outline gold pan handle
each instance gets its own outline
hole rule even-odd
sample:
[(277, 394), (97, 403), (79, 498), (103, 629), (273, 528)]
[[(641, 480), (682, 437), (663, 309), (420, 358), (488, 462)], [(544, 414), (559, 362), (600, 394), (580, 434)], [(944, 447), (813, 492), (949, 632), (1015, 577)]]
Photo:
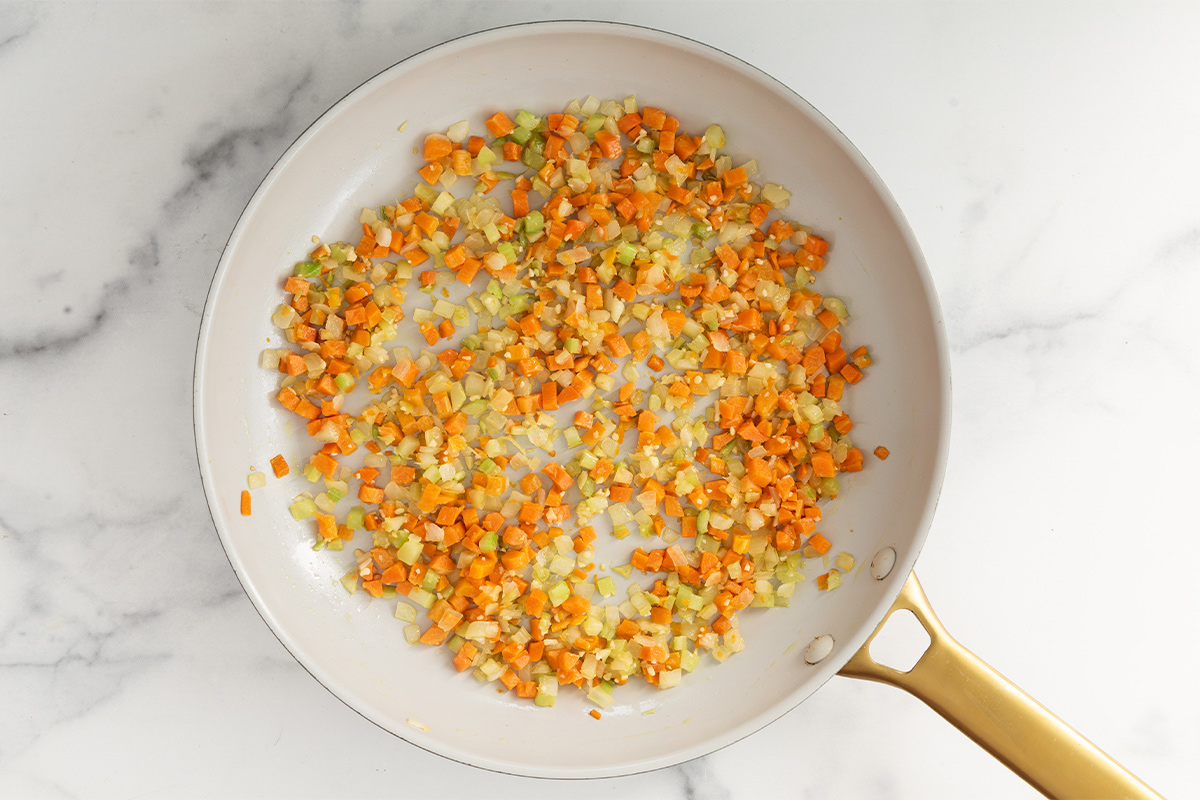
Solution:
[[(889, 613), (841, 671), (840, 675), (891, 684), (917, 697), (1046, 796), (1053, 798), (1162, 798), (1156, 792), (951, 637), (935, 615), (914, 573), (910, 575)], [(931, 638), (928, 648), (908, 673), (875, 663), (868, 648), (896, 610), (911, 610)]]

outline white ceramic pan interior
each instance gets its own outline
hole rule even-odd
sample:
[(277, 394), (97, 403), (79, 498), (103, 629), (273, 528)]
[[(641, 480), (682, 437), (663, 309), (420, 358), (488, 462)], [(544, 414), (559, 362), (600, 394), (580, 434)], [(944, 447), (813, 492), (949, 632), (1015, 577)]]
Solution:
[[(313, 124), (279, 160), (244, 211), (216, 272), (203, 320), (196, 361), (195, 422), (201, 472), (216, 528), (244, 589), (274, 633), (309, 672), (352, 709), (417, 746), (478, 767), (525, 775), (568, 777), (612, 776), (663, 767), (711, 752), (768, 724), (814, 692), (857, 650), (883, 616), (912, 568), (931, 519), (942, 477), (948, 431), (948, 362), (941, 320), (928, 274), (908, 226), (878, 176), (840, 132), (792, 90), (747, 64), (701, 44), (652, 30), (604, 23), (557, 22), (504, 28), (458, 39), (409, 58), (360, 86)], [(258, 366), (262, 349), (284, 344), (270, 320), (286, 276), (311, 246), (311, 237), (357, 239), (356, 212), (410, 195), (423, 136), (466, 118), (480, 131), (483, 119), (499, 109), (561, 110), (573, 97), (623, 98), (631, 94), (680, 118), (682, 129), (700, 133), (713, 121), (724, 127), (735, 161), (756, 157), (763, 180), (784, 184), (794, 192), (788, 216), (811, 226), (833, 244), (818, 290), (845, 299), (852, 315), (847, 340), (868, 345), (874, 360), (868, 378), (846, 395), (855, 422), (854, 438), (868, 454), (879, 443), (893, 453), (886, 463), (868, 455), (865, 470), (842, 478), (842, 497), (828, 504), (820, 530), (860, 565), (834, 593), (817, 592), (814, 576), (828, 568), (815, 559), (790, 608), (741, 612), (746, 649), (720, 665), (709, 658), (677, 688), (661, 691), (631, 680), (597, 723), (581, 693), (563, 690), (555, 707), (543, 710), (452, 669), (446, 649), (407, 645), (392, 602), (348, 594), (338, 583), (353, 553), (313, 552), (311, 525), (295, 522), (287, 512), (290, 499), (309, 486), (297, 473), (253, 492), (254, 514), (243, 518), (237, 504), (251, 466), (269, 473), (268, 458), (282, 452), (293, 465), (303, 464), (314, 447), (296, 418), (273, 401), (279, 375)], [(865, 565), (883, 547), (894, 547), (898, 561), (886, 580), (874, 580)], [(802, 655), (813, 637), (829, 634), (836, 643), (830, 656), (808, 666)], [(640, 542), (632, 538), (601, 551), (613, 564)]]

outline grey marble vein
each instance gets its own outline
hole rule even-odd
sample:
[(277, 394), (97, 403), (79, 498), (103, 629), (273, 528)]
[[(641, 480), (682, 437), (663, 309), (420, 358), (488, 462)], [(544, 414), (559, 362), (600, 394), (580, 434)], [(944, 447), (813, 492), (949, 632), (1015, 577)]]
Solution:
[[(1034, 309), (1013, 309), (1001, 315), (1000, 322), (991, 322), (995, 314), (966, 313), (980, 310), (980, 305), (993, 300), (975, 287), (957, 292), (955, 298), (966, 306), (966, 310), (954, 307), (947, 315), (958, 330), (951, 335), (951, 350), (958, 354), (966, 354), (980, 347), (1002, 341), (1016, 339), (1030, 347), (1044, 345), (1052, 338), (1067, 335), (1074, 326), (1116, 318), (1128, 309), (1130, 296), (1145, 292), (1144, 278), (1129, 281), (1106, 279), (1102, 287), (1085, 298), (1063, 294), (1060, 311), (1050, 314), (1036, 314)], [(1147, 252), (1141, 253), (1131, 267), (1142, 273), (1178, 275), (1193, 278), (1200, 269), (1200, 228), (1189, 227), (1164, 237)], [(1128, 316), (1128, 328), (1150, 334), (1155, 326), (1152, 314), (1135, 314)], [(1018, 263), (1032, 252), (1033, 244), (1028, 241), (1013, 261)], [(1155, 301), (1146, 296), (1141, 303), (1149, 305)], [(1031, 240), (1039, 237), (1041, 228), (1036, 228)]]
[(166, 220), (173, 220), (186, 213), (214, 180), (239, 168), (248, 177), (260, 174), (242, 162), (257, 162), (280, 155), (289, 135), (294, 136), (301, 127), (296, 118), (294, 105), (297, 98), (313, 85), (313, 69), (309, 67), (283, 85), (272, 85), (262, 88), (262, 96), (275, 99), (265, 122), (229, 127), (211, 124), (215, 131), (209, 138), (190, 147), (185, 162), (189, 175), (181, 187), (174, 191), (163, 207)]
[[(210, 138), (192, 146), (185, 162), (188, 176), (163, 204), (161, 214), (128, 251), (123, 274), (104, 283), (98, 294), (88, 299), (96, 311), (82, 315), (70, 312), (70, 322), (20, 337), (0, 338), (0, 360), (62, 353), (90, 339), (116, 315), (131, 309), (131, 294), (143, 300), (159, 276), (162, 265), (160, 238), (179, 226), (181, 220), (207, 199), (207, 189), (214, 181), (235, 171), (244, 176), (261, 175), (265, 170), (262, 164), (279, 153), (298, 127), (291, 108), (295, 100), (312, 82), (312, 71), (306, 70), (284, 87), (269, 86), (263, 89), (263, 96), (279, 98), (269, 108), (265, 122), (234, 127), (219, 126), (214, 122), (215, 132)], [(193, 262), (188, 268), (200, 277), (205, 273)], [(200, 307), (192, 301), (187, 307), (198, 317)], [(183, 242), (172, 241), (177, 249)], [(243, 162), (255, 162), (248, 168)]]
[(39, 8), (35, 5), (4, 4), (0, 9), (0, 58), (4, 57), (13, 46), (28, 38), (36, 28), (41, 16)]
[(709, 759), (706, 757), (693, 760), (672, 769), (672, 771), (682, 776), (682, 788), (684, 800), (725, 800), (732, 796), (730, 789), (722, 784), (711, 772)]
[[(167, 634), (187, 609), (209, 608), (244, 599), (222, 556), (201, 545), (210, 535), (203, 513), (190, 498), (173, 498), (125, 517), (90, 515), (47, 522), (16, 523), (9, 517), (0, 518), (0, 554), (4, 558), (3, 579), (8, 587), (20, 587), (17, 600), (0, 613), (0, 682), (41, 688), (57, 697), (53, 706), (27, 701), (26, 696), (0, 696), (0, 717), (22, 723), (0, 727), (0, 760), (22, 750), (53, 726), (79, 716), (121, 691), (129, 680), (173, 657), (174, 638)], [(204, 575), (205, 581), (180, 584), (177, 577), (186, 574)]]

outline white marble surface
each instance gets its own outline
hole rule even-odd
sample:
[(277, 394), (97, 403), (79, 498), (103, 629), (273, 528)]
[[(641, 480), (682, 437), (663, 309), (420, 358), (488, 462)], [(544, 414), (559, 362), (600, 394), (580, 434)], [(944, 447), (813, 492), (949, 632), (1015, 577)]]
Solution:
[(954, 424), (948, 477), (918, 571), (945, 624), (958, 638), (1168, 797), (1196, 796), (1189, 754), (1200, 752), (1200, 691), (1192, 677), (1200, 651), (1200, 601), (1196, 598), (1200, 359), (1200, 146), (1200, 8), (1194, 5), (618, 3), (449, 2), (368, 4), (0, 4), (0, 228), (6, 248), (6, 309), (0, 327), (0, 797), (467, 797), (1034, 797), (1034, 792), (919, 702), (891, 688), (839, 678), (767, 729), (705, 759), (640, 777), (560, 785), (481, 772), (423, 752), (369, 724), (330, 695), (291, 658), (258, 617), (226, 561), (204, 503), (195, 461), (190, 402), (194, 345), (209, 280), (238, 214), (272, 163), (308, 123), (360, 82), (410, 53), (462, 33), (516, 21), (553, 18), (613, 18), (665, 28), (720, 47), (772, 73), (813, 102), (855, 142), (892, 189), (924, 248), (947, 318), (954, 379)]

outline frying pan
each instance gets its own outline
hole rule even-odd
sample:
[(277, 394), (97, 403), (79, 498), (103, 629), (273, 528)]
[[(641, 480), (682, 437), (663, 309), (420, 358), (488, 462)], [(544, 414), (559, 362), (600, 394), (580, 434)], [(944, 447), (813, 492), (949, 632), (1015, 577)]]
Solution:
[[(553, 22), (506, 27), (460, 38), (413, 56), (374, 77), (342, 99), (296, 140), (264, 180), (239, 219), (213, 279), (197, 346), (194, 391), (196, 442), (204, 487), (220, 540), (246, 592), (275, 635), (316, 679), (361, 715), (417, 746), (473, 766), (514, 774), (559, 778), (607, 777), (661, 768), (703, 755), (752, 733), (788, 711), (838, 673), (897, 685), (914, 693), (1048, 796), (1156, 796), (1150, 789), (956, 643), (938, 624), (912, 572), (932, 518), (945, 467), (950, 405), (947, 345), (932, 283), (916, 242), (892, 197), (863, 157), (831, 123), (791, 90), (753, 67), (708, 46), (654, 30), (601, 22)], [(713, 121), (723, 126), (735, 163), (754, 157), (766, 179), (793, 190), (788, 214), (832, 241), (831, 259), (816, 288), (845, 300), (853, 316), (846, 336), (873, 351), (871, 374), (845, 401), (856, 421), (855, 442), (887, 445), (893, 456), (843, 480), (842, 496), (826, 505), (822, 532), (860, 564), (834, 592), (818, 592), (812, 576), (823, 569), (817, 558), (788, 608), (742, 612), (745, 650), (719, 665), (709, 659), (677, 688), (663, 691), (635, 682), (620, 688), (600, 724), (588, 716), (581, 692), (563, 692), (555, 709), (536, 708), (451, 669), (444, 649), (408, 646), (389, 603), (349, 594), (337, 583), (353, 556), (311, 550), (311, 531), (291, 519), (286, 507), (307, 484), (296, 474), (255, 491), (252, 516), (240, 515), (238, 500), (251, 467), (264, 470), (275, 453), (302, 464), (313, 448), (299, 423), (272, 401), (278, 376), (257, 366), (263, 348), (284, 346), (270, 321), (284, 279), (316, 233), (327, 240), (356, 238), (356, 211), (408, 196), (419, 161), (415, 149), (426, 134), (467, 118), (477, 127), (495, 109), (557, 110), (575, 97), (623, 98), (631, 94), (680, 118), (682, 130), (702, 131)], [(876, 664), (868, 644), (895, 609), (913, 610), (931, 636), (930, 647), (907, 673)], [(606, 542), (597, 561), (624, 564), (632, 544)]]

